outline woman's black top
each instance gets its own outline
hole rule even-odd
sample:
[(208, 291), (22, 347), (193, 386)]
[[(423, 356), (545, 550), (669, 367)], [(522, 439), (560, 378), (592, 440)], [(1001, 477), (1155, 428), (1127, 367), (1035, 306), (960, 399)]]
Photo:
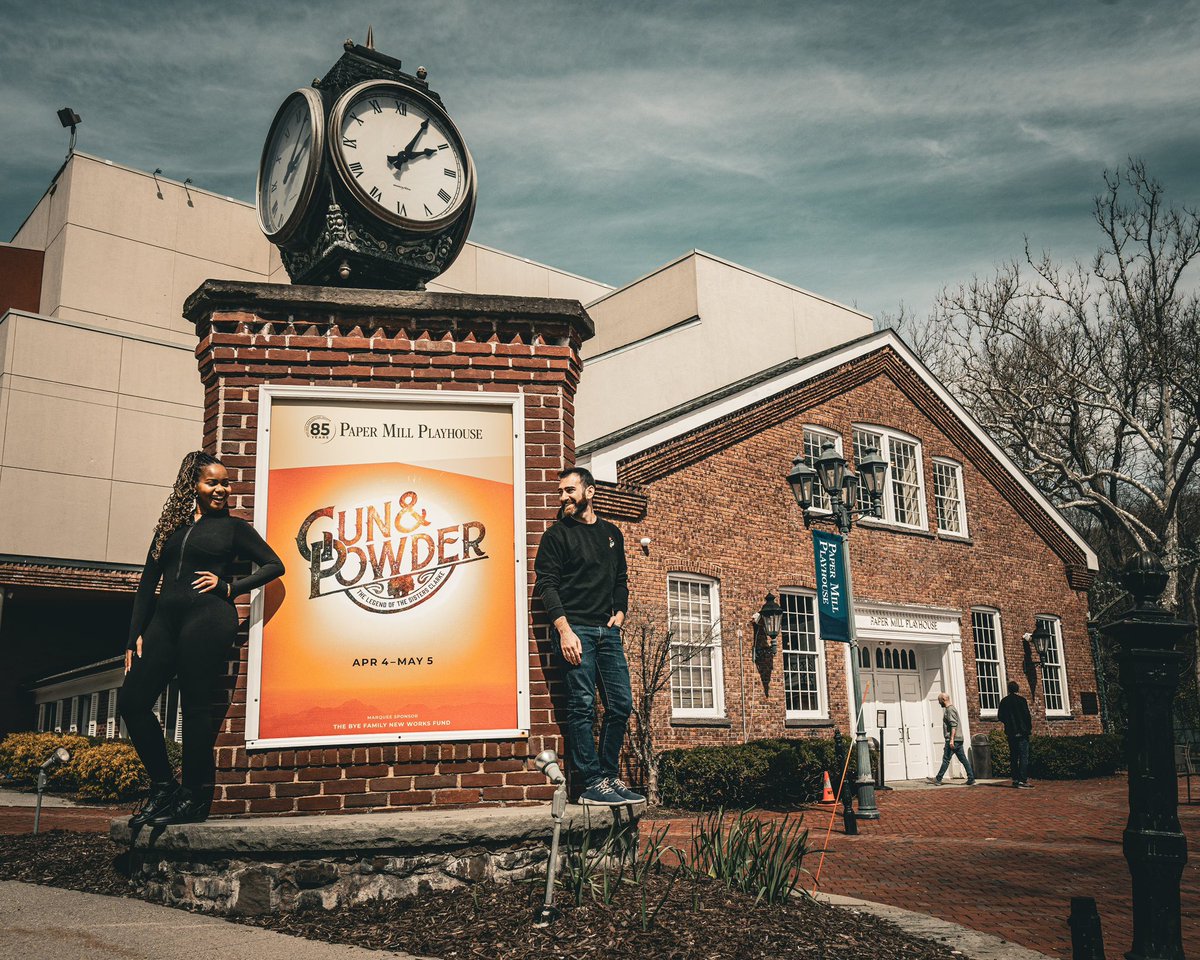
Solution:
[[(202, 515), (195, 523), (176, 530), (167, 540), (159, 557), (153, 558), (153, 544), (148, 555), (135, 597), (127, 649), (133, 649), (152, 619), (158, 602), (155, 591), (162, 580), (162, 597), (176, 593), (195, 595), (196, 591), (191, 585), (198, 571), (209, 571), (221, 579), (211, 594), (230, 601), (283, 575), (285, 567), (278, 556), (249, 523), (221, 512)], [(238, 560), (252, 560), (259, 568), (246, 577), (230, 580), (227, 572)]]

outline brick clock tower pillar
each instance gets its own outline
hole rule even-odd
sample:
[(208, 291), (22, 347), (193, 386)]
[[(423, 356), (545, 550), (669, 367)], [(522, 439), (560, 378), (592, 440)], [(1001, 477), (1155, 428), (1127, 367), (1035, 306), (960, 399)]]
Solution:
[[(259, 387), (263, 385), (421, 389), (447, 391), (522, 393), (524, 407), (527, 579), (533, 585), (532, 559), (541, 535), (557, 515), (557, 470), (574, 456), (573, 401), (581, 370), (580, 347), (593, 333), (592, 321), (577, 301), (208, 281), (187, 299), (183, 314), (196, 325), (196, 355), (205, 392), (204, 448), (224, 460), (233, 482), (231, 512), (247, 520), (253, 520)], [(528, 761), (547, 746), (561, 751), (561, 734), (552, 714), (545, 625), (539, 622), (530, 635), (530, 733), (522, 739), (384, 744), (303, 749), (245, 749), (247, 658), (245, 643), (230, 668), (232, 698), (217, 740), (217, 788), (212, 813), (228, 815), (340, 812), (447, 805), (497, 804), (549, 799), (553, 789)], [(249, 607), (239, 607), (244, 641)]]

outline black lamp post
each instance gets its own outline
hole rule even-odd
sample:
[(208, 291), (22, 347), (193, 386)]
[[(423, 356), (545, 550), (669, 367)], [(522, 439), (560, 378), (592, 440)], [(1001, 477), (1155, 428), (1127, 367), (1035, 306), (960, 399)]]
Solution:
[(1101, 629), (1120, 643), (1119, 665), (1121, 680), (1129, 705), (1126, 745), (1129, 776), (1129, 817), (1122, 841), (1132, 880), (1133, 918), (1133, 946), (1125, 956), (1134, 960), (1182, 960), (1180, 882), (1187, 857), (1186, 840), (1178, 822), (1172, 706), (1186, 655), (1176, 649), (1176, 643), (1194, 628), (1161, 607), (1158, 600), (1169, 578), (1154, 554), (1143, 551), (1134, 557), (1121, 576), (1122, 585), (1135, 597), (1135, 607), (1121, 618)]
[[(814, 522), (829, 523), (837, 528), (846, 561), (846, 603), (848, 614), (850, 659), (855, 702), (858, 706), (856, 747), (858, 818), (877, 821), (880, 815), (875, 802), (875, 781), (872, 774), (870, 752), (862, 710), (863, 692), (859, 661), (859, 649), (855, 627), (852, 580), (849, 561), (848, 536), (855, 521), (863, 516), (882, 517), (882, 491), (888, 463), (872, 448), (867, 449), (857, 463), (858, 475), (846, 470), (846, 462), (832, 443), (827, 443), (816, 460), (816, 468), (809, 467), (803, 457), (796, 458), (787, 479), (802, 510), (806, 527)], [(817, 483), (830, 497), (831, 507), (829, 516), (810, 514), (814, 490)], [(870, 509), (863, 511), (855, 507), (859, 478), (870, 499)]]

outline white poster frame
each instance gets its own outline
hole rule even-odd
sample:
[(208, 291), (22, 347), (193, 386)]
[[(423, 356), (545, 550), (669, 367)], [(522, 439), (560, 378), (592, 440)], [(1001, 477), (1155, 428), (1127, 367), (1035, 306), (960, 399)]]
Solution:
[(433, 743), (451, 741), (476, 741), (527, 738), (530, 731), (530, 707), (529, 628), (525, 474), (524, 398), (521, 392), (449, 392), (445, 391), (262, 384), (259, 388), (253, 526), (265, 538), (268, 512), (271, 414), (275, 400), (347, 400), (399, 406), (410, 403), (505, 408), (512, 415), (514, 558), (517, 707), (517, 727), (452, 731), (427, 731), (307, 737), (259, 738), (264, 600), (263, 588), (252, 591), (247, 662), (245, 737), (247, 750), (375, 745), (389, 743)]

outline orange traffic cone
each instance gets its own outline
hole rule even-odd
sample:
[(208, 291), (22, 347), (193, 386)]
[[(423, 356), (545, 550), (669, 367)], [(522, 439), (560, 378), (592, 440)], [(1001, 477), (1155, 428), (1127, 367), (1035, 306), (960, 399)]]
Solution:
[(831, 783), (828, 771), (824, 771), (824, 777), (823, 792), (819, 803), (826, 804), (832, 804), (836, 802)]

